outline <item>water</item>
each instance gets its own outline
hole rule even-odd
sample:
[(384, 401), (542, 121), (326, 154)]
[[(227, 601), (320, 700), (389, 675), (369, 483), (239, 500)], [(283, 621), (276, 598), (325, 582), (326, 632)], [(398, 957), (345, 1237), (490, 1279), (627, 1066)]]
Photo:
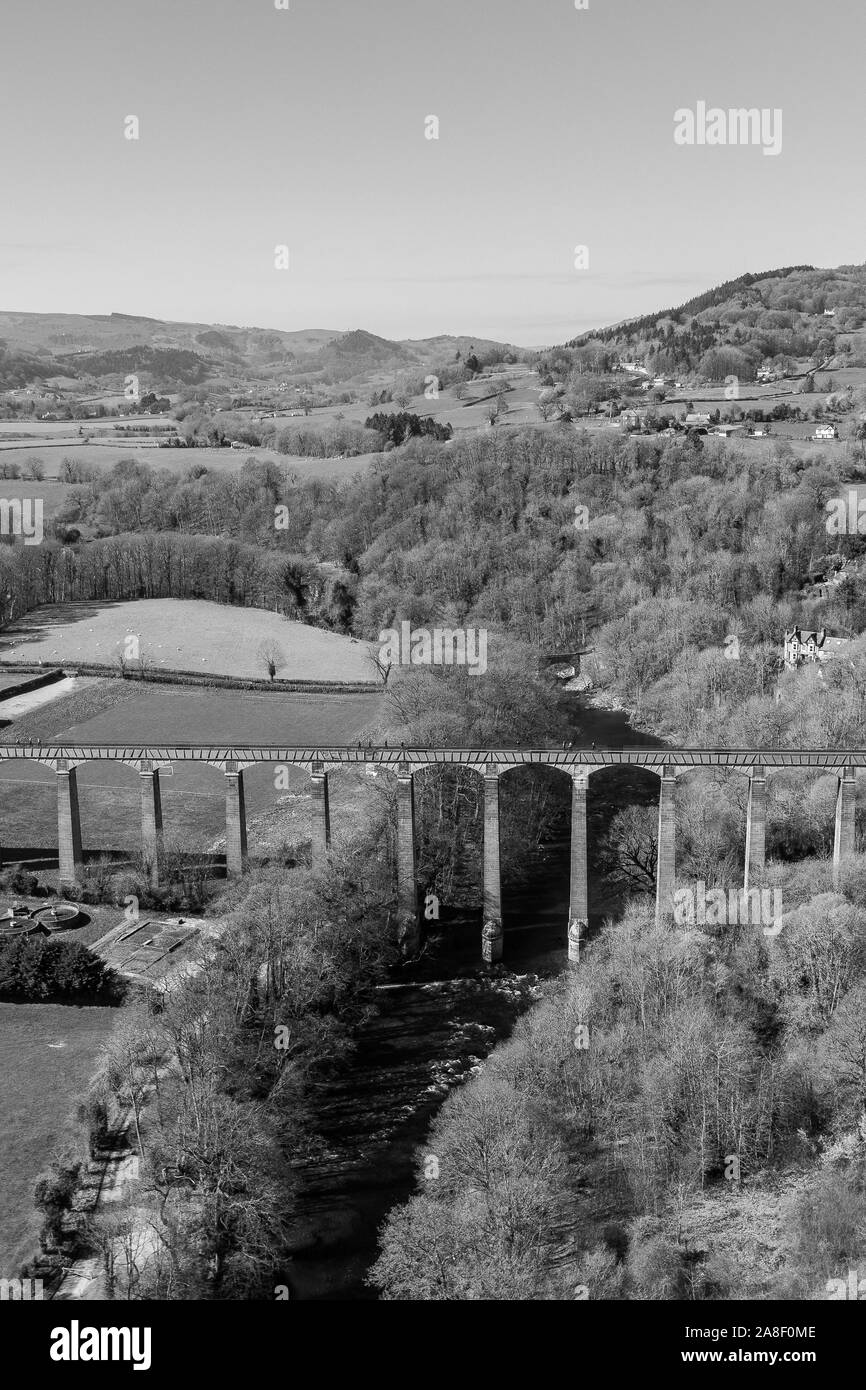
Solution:
[[(416, 1164), (432, 1118), (450, 1088), (484, 1059), (530, 1001), (534, 980), (560, 972), (565, 964), (569, 879), (569, 845), (567, 834), (546, 846), (543, 860), (529, 882), (503, 891), (504, 968), (490, 973), (480, 963), (480, 922), (477, 914), (453, 917), (431, 943), (431, 949), (420, 961), (401, 968), (379, 995), (380, 1012), (362, 1031), (356, 1052), (344, 1070), (318, 1088), (313, 1101), (315, 1129), (323, 1147), (299, 1167), (298, 1217), (293, 1230), (293, 1258), (284, 1275), (293, 1297), (308, 1301), (376, 1298), (364, 1279), (377, 1254), (377, 1233), (389, 1210), (414, 1192)], [(658, 799), (658, 778), (637, 767), (608, 768), (590, 778), (587, 810), (590, 852), (590, 935), (617, 906), (617, 897), (592, 871), (593, 850), (615, 811), (629, 804), (651, 804)], [(623, 713), (590, 709), (575, 698), (573, 733), (575, 747), (661, 747), (661, 742), (634, 731)]]

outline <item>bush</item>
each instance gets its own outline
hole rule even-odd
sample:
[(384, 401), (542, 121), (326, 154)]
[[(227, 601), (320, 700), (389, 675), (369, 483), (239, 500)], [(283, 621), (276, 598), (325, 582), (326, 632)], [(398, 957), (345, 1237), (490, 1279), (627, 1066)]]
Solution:
[(86, 1132), (89, 1153), (91, 1158), (96, 1157), (100, 1150), (106, 1147), (110, 1131), (109, 1126), (109, 1108), (103, 1084), (98, 1080), (91, 1088), (85, 1099), (78, 1107), (77, 1117)]
[(72, 1206), (78, 1184), (82, 1162), (76, 1155), (65, 1155), (55, 1160), (49, 1171), (39, 1176), (34, 1189), (34, 1205), (43, 1215), (43, 1223), (40, 1233), (41, 1249), (46, 1252), (61, 1249), (75, 1243), (76, 1233), (67, 1231), (65, 1219)]
[(785, 1291), (789, 1297), (825, 1297), (827, 1278), (847, 1278), (849, 1269), (857, 1269), (866, 1258), (866, 1172), (862, 1161), (845, 1171), (832, 1171), (823, 1175), (817, 1184), (799, 1198), (789, 1215), (792, 1256), (789, 1286)]
[(86, 947), (76, 942), (64, 942), (39, 935), (0, 941), (0, 999), (13, 1000), (94, 1003), (115, 1005), (121, 1003), (127, 991), (126, 982)]
[(51, 890), (40, 883), (36, 875), (17, 867), (13, 870), (8, 870), (0, 874), (0, 888), (21, 897), (30, 896), (48, 897)]

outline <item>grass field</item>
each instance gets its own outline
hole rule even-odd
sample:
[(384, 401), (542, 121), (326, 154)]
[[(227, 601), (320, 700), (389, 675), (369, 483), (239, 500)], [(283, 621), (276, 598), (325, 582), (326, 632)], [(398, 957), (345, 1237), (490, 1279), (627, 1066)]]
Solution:
[(267, 679), (267, 670), (257, 653), (262, 642), (276, 643), (285, 658), (277, 673), (280, 679), (371, 681), (377, 676), (367, 657), (368, 647), (360, 641), (296, 622), (264, 610), (235, 607), (199, 600), (160, 599), (112, 603), (89, 603), (47, 606), (35, 609), (2, 635), (0, 661), (34, 661), (56, 666), (64, 662), (97, 663), (115, 666), (129, 635), (138, 637), (140, 654), (151, 667)]
[(74, 1108), (86, 1090), (98, 1053), (120, 1016), (117, 1009), (39, 1004), (0, 1004), (0, 1190), (4, 1199), (0, 1207), (0, 1277), (15, 1277), (22, 1262), (34, 1254), (38, 1246), (39, 1219), (31, 1200), (36, 1177), (46, 1168), (54, 1152), (74, 1137)]
[[(142, 686), (107, 680), (92, 689), (45, 706), (4, 730), (6, 739), (32, 736), (44, 741), (66, 738), (79, 742), (235, 742), (300, 744), (353, 743), (379, 719), (380, 695), (329, 696), (213, 690), (168, 686)], [(119, 763), (96, 763), (80, 767), (77, 772), (84, 852), (113, 849), (136, 852), (140, 843), (140, 794), (136, 771)], [(39, 848), (56, 857), (57, 811), (54, 773), (37, 762), (0, 762), (0, 844), (8, 861)], [(161, 776), (166, 845), (190, 851), (205, 851), (225, 833), (224, 780), (219, 769), (200, 764), (176, 764), (172, 775)], [(248, 819), (270, 811), (276, 802), (275, 769), (262, 764), (244, 772)], [(293, 768), (288, 782), (291, 795), (303, 798), (303, 816), (309, 817), (308, 773)], [(341, 775), (333, 778), (333, 815), (339, 817)], [(255, 836), (250, 836), (250, 851), (255, 853)]]
[(26, 484), (23, 494), (6, 491), (18, 480), (0, 480), (0, 493), (4, 496), (44, 496), (43, 488), (51, 486), (63, 488), (63, 496), (67, 495), (69, 485), (58, 481), (61, 462), (66, 457), (97, 469), (108, 469), (121, 459), (133, 458), (155, 469), (167, 469), (182, 476), (195, 464), (216, 472), (235, 473), (251, 457), (283, 466), (302, 478), (348, 479), (366, 470), (378, 455), (370, 453), (351, 458), (314, 458), (283, 454), (264, 448), (245, 450), (210, 448), (184, 449), (159, 449), (130, 442), (119, 444), (114, 439), (84, 443), (79, 439), (60, 436), (22, 441), (0, 436), (0, 455), (14, 460), (24, 470), (30, 457), (42, 460), (45, 482)]

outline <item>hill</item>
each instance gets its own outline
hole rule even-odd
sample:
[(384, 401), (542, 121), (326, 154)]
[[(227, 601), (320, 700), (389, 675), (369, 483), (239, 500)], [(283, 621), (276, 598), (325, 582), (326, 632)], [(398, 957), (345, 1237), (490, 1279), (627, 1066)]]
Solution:
[(558, 351), (597, 349), (607, 368), (619, 361), (634, 362), (652, 373), (716, 381), (732, 376), (753, 382), (762, 369), (788, 375), (820, 364), (833, 369), (866, 365), (866, 266), (844, 266), (831, 270), (802, 265), (743, 275), (700, 294), (682, 304), (578, 336)]
[(371, 373), (417, 370), (476, 351), (491, 360), (509, 353), (514, 361), (521, 349), (485, 340), (446, 336), (408, 341), (388, 340), (361, 328), (346, 332), (330, 329), (281, 330), (218, 324), (175, 322), (120, 313), (87, 315), (2, 312), (0, 316), (0, 389), (18, 389), (32, 383), (59, 376), (98, 383), (131, 372), (146, 372), (153, 389), (170, 389), (179, 384), (199, 384), (211, 379), (277, 379), (293, 374), (326, 380), (363, 379)]

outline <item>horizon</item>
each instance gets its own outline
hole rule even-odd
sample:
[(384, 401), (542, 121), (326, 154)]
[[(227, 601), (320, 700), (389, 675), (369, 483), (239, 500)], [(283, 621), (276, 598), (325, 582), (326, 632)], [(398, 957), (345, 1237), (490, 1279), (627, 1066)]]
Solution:
[[(268, 329), (288, 333), (332, 333), (335, 338), (354, 332), (366, 332), (383, 340), (409, 343), (424, 342), (440, 337), (485, 339), (489, 335), (457, 330), (436, 333), (411, 333), (394, 340), (368, 324), (356, 324), (350, 327), (326, 328), (309, 323), (290, 328), (278, 323), (269, 324), (211, 319), (197, 320), (185, 319), (168, 314), (131, 313), (118, 309), (102, 311), (55, 309), (40, 311), (0, 307), (0, 315), (44, 317), (54, 315), (99, 319), (115, 317), (136, 320), (182, 325), (189, 324), (244, 331)], [(674, 310), (694, 296), (714, 289), (739, 276), (723, 276), (697, 285), (678, 302), (648, 304), (620, 319), (594, 322), (569, 334), (568, 338), (578, 338), (587, 333), (618, 328), (652, 313)], [(540, 351), (559, 346), (568, 339), (538, 343), (519, 342), (513, 339), (491, 339), (509, 347)], [(740, 271), (738, 275), (749, 274), (771, 277), (774, 270), (759, 271)], [(840, 266), (822, 266), (811, 264), (815, 272), (837, 270)]]
[[(746, 0), (732, 0), (723, 23), (680, 0), (659, 11), (633, 0), (592, 0), (580, 11), (570, 0), (548, 0), (542, 9), (512, 0), (480, 0), (470, 13), (445, 0), (432, 17), (389, 0), (245, 5), (229, 0), (176, 8), (155, 0), (145, 16), (128, 1), (91, 0), (86, 34), (77, 11), (54, 0), (36, 10), (13, 0), (7, 23), (19, 57), (0, 94), (5, 129), (19, 129), (5, 170), (6, 204), (0, 255), (0, 302), (25, 303), (33, 313), (127, 312), (140, 317), (301, 331), (312, 322), (356, 323), (392, 341), (452, 334), (540, 348), (685, 300), (708, 287), (768, 265), (860, 263), (866, 195), (856, 177), (863, 110), (858, 65), (866, 19), (831, 0), (821, 23), (846, 37), (832, 55), (833, 102), (814, 100), (815, 10), (803, 0), (768, 0), (758, 13)], [(723, 118), (739, 109), (778, 115), (774, 149), (730, 141)], [(695, 109), (699, 120), (692, 148), (677, 133), (677, 117)], [(40, 73), (38, 100), (33, 102), (32, 73)], [(274, 263), (285, 246), (287, 269)]]

